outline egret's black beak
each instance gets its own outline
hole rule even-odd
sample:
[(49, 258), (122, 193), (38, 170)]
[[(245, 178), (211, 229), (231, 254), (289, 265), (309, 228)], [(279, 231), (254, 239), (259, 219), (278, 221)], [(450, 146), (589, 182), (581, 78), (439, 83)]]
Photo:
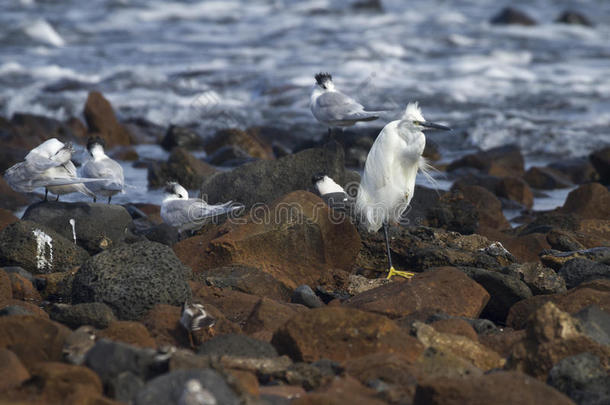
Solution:
[(426, 121), (418, 121), (418, 123), (422, 126), (429, 128), (443, 130), (450, 130), (452, 129), (448, 127), (443, 125), (430, 122)]

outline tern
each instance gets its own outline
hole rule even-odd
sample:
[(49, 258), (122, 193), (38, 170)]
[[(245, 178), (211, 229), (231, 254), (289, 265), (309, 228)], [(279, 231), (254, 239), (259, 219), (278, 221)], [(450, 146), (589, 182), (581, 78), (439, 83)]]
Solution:
[(117, 162), (106, 155), (104, 150), (105, 142), (99, 137), (92, 137), (88, 139), (87, 148), (91, 158), (83, 165), (81, 172), (84, 177), (102, 179), (106, 181), (100, 182), (92, 183), (87, 187), (95, 194), (93, 199), (96, 203), (96, 195), (108, 196), (108, 203), (110, 203), (112, 196), (123, 191), (124, 187), (124, 176), (122, 166)]

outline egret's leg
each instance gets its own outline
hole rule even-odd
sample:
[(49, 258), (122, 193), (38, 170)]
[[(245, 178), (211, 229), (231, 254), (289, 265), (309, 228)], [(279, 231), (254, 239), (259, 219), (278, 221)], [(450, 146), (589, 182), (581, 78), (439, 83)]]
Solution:
[(390, 279), (393, 275), (404, 277), (408, 279), (414, 276), (414, 273), (405, 271), (399, 271), (394, 268), (392, 263), (390, 247), (389, 240), (388, 231), (388, 227), (387, 222), (383, 224), (384, 235), (385, 237), (387, 255), (388, 259), (389, 269), (387, 279)]

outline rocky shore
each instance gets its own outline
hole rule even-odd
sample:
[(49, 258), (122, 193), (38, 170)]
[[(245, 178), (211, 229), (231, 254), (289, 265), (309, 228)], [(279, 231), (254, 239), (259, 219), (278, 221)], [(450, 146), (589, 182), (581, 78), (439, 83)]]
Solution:
[[(518, 404), (606, 404), (610, 397), (610, 147), (577, 159), (566, 159), (526, 170), (520, 149), (511, 145), (467, 155), (446, 165), (437, 165), (454, 184), (448, 192), (418, 187), (403, 224), (390, 227), (391, 248), (396, 268), (416, 272), (414, 278), (385, 280), (387, 268), (383, 235), (364, 232), (347, 212), (333, 211), (312, 191), (311, 176), (323, 171), (353, 194), (359, 181), (358, 172), (379, 129), (350, 131), (306, 143), (276, 128), (226, 129), (205, 141), (187, 127), (160, 128), (144, 121), (119, 122), (108, 100), (92, 91), (84, 108), (85, 124), (76, 118), (64, 122), (24, 113), (0, 121), (0, 171), (21, 160), (28, 150), (51, 137), (83, 145), (91, 133), (102, 137), (117, 160), (148, 169), (149, 188), (159, 188), (169, 179), (201, 192), (212, 203), (236, 200), (247, 207), (240, 217), (208, 224), (193, 235), (182, 235), (161, 221), (158, 205), (40, 202), (39, 197), (17, 194), (0, 180), (0, 403), (135, 404), (178, 404), (188, 380), (198, 380), (216, 404)], [(201, 303), (216, 321), (212, 327), (193, 332), (194, 345), (179, 322), (184, 301)], [(550, 211), (532, 211), (534, 198), (558, 188), (572, 188), (563, 206)], [(133, 145), (158, 143), (170, 153), (167, 161), (152, 161), (138, 157)], [(438, 161), (441, 152), (430, 142), (425, 156)], [(506, 209), (520, 210), (513, 227), (502, 211)], [(26, 205), (22, 219), (12, 213)], [(206, 159), (196, 158), (196, 151), (206, 151)]]

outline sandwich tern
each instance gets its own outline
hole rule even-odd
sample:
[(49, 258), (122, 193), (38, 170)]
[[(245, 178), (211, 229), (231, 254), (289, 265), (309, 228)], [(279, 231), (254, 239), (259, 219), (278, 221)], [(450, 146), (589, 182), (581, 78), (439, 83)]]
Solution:
[(345, 190), (331, 178), (327, 175), (323, 174), (317, 174), (312, 177), (312, 182), (316, 190), (320, 196), (327, 204), (330, 208), (337, 209), (345, 209), (349, 202), (349, 198)]
[(162, 203), (160, 214), (164, 222), (178, 229), (178, 232), (181, 233), (186, 230), (194, 231), (200, 229), (204, 224), (209, 222), (215, 217), (231, 213), (243, 208), (243, 205), (235, 204), (231, 201), (217, 205), (209, 205), (206, 201), (196, 198), (189, 198), (187, 190), (179, 184), (175, 182), (169, 182), (166, 187), (166, 196)]
[(390, 221), (398, 222), (413, 197), (417, 172), (422, 170), (425, 174), (429, 167), (423, 155), (426, 139), (423, 132), (426, 128), (451, 130), (445, 126), (425, 121), (417, 102), (408, 104), (401, 119), (390, 122), (382, 130), (376, 139), (368, 154), (356, 201), (356, 210), (362, 223), (369, 232), (376, 232), (383, 226), (389, 267), (388, 279), (394, 275), (398, 275), (409, 278), (413, 273), (395, 270), (392, 264), (387, 227)]
[(64, 144), (55, 138), (51, 138), (30, 151), (22, 162), (17, 163), (5, 171), (4, 178), (13, 190), (24, 193), (33, 192), (36, 188), (45, 187), (45, 202), (49, 191), (57, 196), (57, 201), (60, 195), (79, 192), (94, 198), (94, 194), (82, 183), (98, 182), (99, 179), (77, 177), (77, 171), (71, 160), (74, 149), (71, 143)]
[(310, 108), (314, 116), (319, 122), (328, 127), (328, 131), (330, 136), (332, 127), (344, 127), (351, 126), (360, 121), (371, 121), (379, 118), (379, 112), (365, 111), (363, 106), (352, 98), (337, 90), (334, 85), (331, 74), (327, 73), (319, 73), (315, 75), (316, 84), (314, 84), (310, 97)]
[(182, 306), (180, 324), (187, 332), (191, 347), (194, 347), (192, 335), (192, 332), (206, 328), (211, 328), (216, 324), (216, 319), (209, 314), (201, 304), (185, 302)]
[(101, 179), (105, 179), (107, 181), (92, 183), (87, 187), (95, 194), (93, 199), (96, 203), (96, 195), (108, 196), (108, 203), (110, 203), (112, 196), (123, 191), (124, 187), (124, 176), (122, 166), (117, 162), (106, 155), (104, 150), (105, 142), (99, 137), (90, 137), (87, 144), (87, 149), (90, 155), (90, 159), (84, 164), (81, 170), (82, 177)]

